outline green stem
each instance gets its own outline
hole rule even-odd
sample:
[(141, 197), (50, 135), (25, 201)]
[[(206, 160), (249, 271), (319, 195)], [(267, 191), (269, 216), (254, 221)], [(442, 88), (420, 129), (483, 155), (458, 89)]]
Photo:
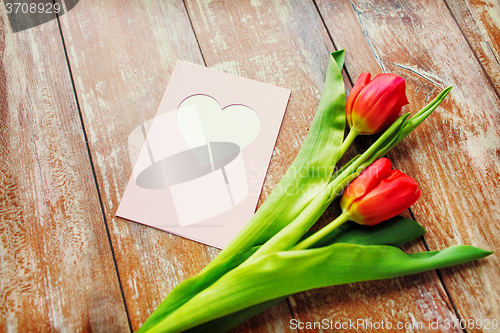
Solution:
[[(395, 132), (406, 119), (407, 115), (403, 115), (390, 126), (366, 151), (343, 171), (336, 179), (345, 179), (356, 172), (360, 173), (360, 172), (364, 171), (359, 169), (361, 165), (366, 165), (367, 160), (371, 162), (367, 164), (370, 165), (378, 156), (373, 154), (376, 153), (385, 142)], [(329, 187), (332, 186), (330, 182)], [(338, 183), (334, 185), (335, 187)]]
[(349, 131), (349, 133), (344, 140), (344, 142), (342, 142), (342, 147), (340, 148), (339, 157), (338, 159), (340, 160), (345, 153), (349, 148), (353, 142), (358, 136), (359, 135), (359, 131), (357, 129), (353, 128), (352, 127)]
[(355, 139), (359, 134), (359, 131), (354, 128), (351, 128), (347, 136), (343, 142), (342, 145), (341, 149), (339, 153), (339, 159), (344, 155), (347, 150), (351, 145)]
[(261, 256), (271, 253), (290, 249), (317, 220), (324, 212), (331, 202), (329, 199), (331, 195), (329, 188), (325, 188), (299, 215), (294, 221), (280, 231), (264, 244), (249, 258), (241, 265), (246, 265), (252, 262)]
[(337, 178), (324, 189), (300, 214), (295, 220), (275, 235), (263, 245), (246, 261), (241, 265), (247, 265), (251, 263), (261, 256), (275, 252), (288, 250), (294, 246), (300, 239), (314, 224), (334, 199), (339, 196), (350, 182), (358, 176), (358, 171), (353, 170), (352, 174), (347, 173)]
[(293, 247), (291, 250), (301, 250), (306, 249), (317, 243), (320, 240), (332, 232), (337, 228), (346, 222), (350, 220), (349, 215), (345, 212), (341, 212), (343, 213), (333, 221), (326, 226), (309, 237)]
[[(270, 239), (256, 252), (246, 261), (246, 264), (252, 263), (255, 259), (266, 254), (281, 251), (285, 251), (293, 247), (297, 242), (317, 220), (336, 197), (340, 196), (346, 186), (370, 164), (377, 158), (373, 154), (392, 134), (406, 118), (402, 116), (363, 154), (357, 159), (334, 180), (318, 195), (314, 199), (291, 223), (276, 234)], [(354, 133), (349, 140), (353, 140)]]

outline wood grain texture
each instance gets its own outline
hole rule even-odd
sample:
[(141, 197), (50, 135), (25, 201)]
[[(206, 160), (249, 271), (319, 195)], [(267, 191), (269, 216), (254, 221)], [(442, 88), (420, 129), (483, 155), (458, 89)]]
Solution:
[[(235, 74), (292, 89), (292, 93), (261, 198), (265, 198), (277, 183), (299, 150), (315, 111), (321, 93), (328, 56), (333, 47), (313, 3), (307, 1), (251, 2), (241, 1), (236, 4), (229, 1), (188, 1), (187, 6), (207, 65)], [(291, 297), (290, 304), (294, 313), (294, 318), (303, 322), (311, 321), (370, 318), (374, 321), (388, 320), (394, 322), (416, 321), (426, 323), (437, 320), (442, 323), (446, 319), (456, 318), (447, 299), (444, 289), (435, 273), (426, 273), (414, 277), (349, 286), (321, 289)], [(410, 250), (425, 251), (423, 244), (416, 243)], [(343, 22), (343, 30), (351, 30), (350, 22)], [(331, 217), (335, 215), (335, 208), (326, 214)], [(274, 31), (278, 31), (274, 38), (268, 38)], [(334, 328), (323, 332), (339, 331)], [(388, 311), (389, 306), (398, 311)]]
[[(75, 8), (60, 18), (61, 32), (56, 21), (12, 35), (5, 12), (1, 8), (0, 63), (0, 332), (22, 331), (101, 332), (129, 331), (127, 315), (135, 332), (173, 287), (202, 269), (219, 251), (155, 229), (114, 217), (134, 165), (140, 143), (128, 140), (133, 130), (142, 125), (147, 131), (148, 121), (154, 116), (176, 61), (184, 60), (293, 90), (260, 200), (261, 204), (281, 178), (299, 150), (306, 135), (320, 97), (330, 51), (346, 48), (345, 88), (363, 72), (394, 72), (407, 79), (410, 104), (405, 110), (415, 112), (447, 85), (456, 86), (437, 112), (389, 155), (397, 167), (418, 180), (424, 194), (411, 212), (429, 230), (424, 242), (417, 240), (403, 247), (408, 252), (440, 249), (455, 244), (469, 244), (492, 250), (500, 247), (499, 204), (500, 143), (498, 79), (498, 2), (473, 0), (410, 1), (244, 0), (238, 1), (206, 0), (127, 2), (81, 1)], [(340, 323), (358, 319), (411, 325), (397, 331), (426, 332), (428, 323), (438, 321), (441, 332), (463, 332), (459, 329), (444, 329), (445, 319), (499, 319), (500, 307), (499, 260), (496, 254), (484, 260), (444, 270), (395, 279), (319, 289), (296, 295), (233, 330), (237, 332), (374, 332), (368, 328), (292, 329), (290, 319), (313, 322), (325, 319)], [(372, 139), (360, 137), (349, 154), (362, 150)], [(338, 207), (331, 207), (319, 223), (324, 224), (338, 213)], [(74, 94), (61, 39), (63, 37), (75, 86)], [(115, 258), (123, 292), (123, 300), (111, 250)], [(488, 332), (479, 328), (467, 332)], [(110, 233), (108, 240), (105, 221)]]
[(445, 0), (448, 7), (475, 54), (498, 93), (500, 92), (500, 4), (498, 1), (486, 0)]
[(129, 141), (129, 136), (136, 127), (143, 126), (147, 129), (148, 121), (153, 118), (165, 90), (168, 80), (177, 60), (184, 60), (203, 65), (203, 60), (182, 1), (136, 2), (105, 2), (97, 1), (84, 1), (61, 18), (62, 32), (68, 49), (69, 59), (75, 83), (106, 218), (109, 227), (117, 265), (133, 330), (136, 331), (160, 303), (173, 287), (202, 269), (217, 254), (218, 250), (139, 224), (115, 217), (115, 212), (132, 173), (140, 143)]
[[(364, 71), (377, 72), (381, 71), (397, 73), (407, 80), (407, 94), (411, 103), (405, 110), (415, 112), (447, 85), (453, 85), (454, 89), (439, 109), (413, 134), (404, 141), (390, 156), (400, 168), (414, 177), (422, 189), (423, 196), (412, 209), (417, 220), (428, 230), (425, 239), (431, 250), (440, 249), (455, 244), (468, 244), (491, 250), (498, 249), (500, 244), (499, 209), (499, 149), (500, 145), (499, 120), (499, 101), (497, 95), (444, 2), (431, 1), (413, 2), (397, 1), (387, 2), (355, 1), (351, 3), (318, 1), (318, 5), (338, 47), (349, 49), (364, 43), (373, 51), (368, 55), (353, 55), (346, 67), (352, 77), (356, 78)], [(483, 260), (441, 271), (443, 278), (459, 316), (464, 319), (497, 319), (500, 312), (499, 263), (498, 254)], [(345, 16), (358, 17), (358, 29), (339, 29), (338, 24)], [(365, 69), (359, 64), (369, 64)]]
[(98, 200), (85, 142), (57, 22), (53, 21), (25, 31), (12, 33), (3, 5), (0, 10), (0, 263), (0, 332), (126, 332), (129, 327), (110, 247)]

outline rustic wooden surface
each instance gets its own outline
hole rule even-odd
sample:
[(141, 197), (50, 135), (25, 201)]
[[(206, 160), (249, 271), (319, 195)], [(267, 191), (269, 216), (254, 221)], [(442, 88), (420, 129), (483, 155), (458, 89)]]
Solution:
[(1, 86), (0, 135), (0, 256), (1, 260), (0, 281), (1, 332), (95, 331), (99, 332), (126, 331), (129, 326), (104, 219), (102, 215), (93, 174), (57, 21), (52, 21), (36, 28), (13, 34), (2, 6), (0, 49), (2, 59), (0, 69)]
[[(408, 111), (415, 112), (447, 85), (455, 87), (443, 105), (413, 134), (389, 155), (398, 167), (417, 180), (424, 195), (407, 213), (429, 230), (423, 238), (403, 247), (408, 252), (440, 249), (455, 244), (470, 244), (494, 251), (500, 247), (500, 143), (499, 108), (500, 2), (465, 0), (389, 1), (293, 0), (124, 2), (85, 0), (56, 20), (13, 34), (3, 5), (1, 9), (0, 61), (0, 332), (117, 332), (136, 331), (174, 286), (200, 270), (218, 254), (218, 250), (113, 216), (132, 172), (128, 135), (154, 116), (176, 61), (184, 60), (293, 90), (260, 200), (264, 201), (298, 153), (320, 97), (329, 51), (347, 49), (344, 73), (347, 92), (361, 72), (393, 72), (407, 79)], [(300, 293), (236, 328), (233, 332), (314, 332), (291, 328), (290, 319), (304, 321), (366, 319), (375, 322), (429, 323), (438, 321), (442, 332), (492, 332), (496, 330), (443, 328), (446, 319), (500, 320), (500, 261), (496, 253), (486, 259), (452, 268), (384, 281), (367, 282)], [(359, 138), (353, 150), (365, 148), (370, 139)], [(425, 332), (434, 330), (409, 328), (398, 331)], [(351, 329), (321, 331), (326, 332), (355, 332)]]

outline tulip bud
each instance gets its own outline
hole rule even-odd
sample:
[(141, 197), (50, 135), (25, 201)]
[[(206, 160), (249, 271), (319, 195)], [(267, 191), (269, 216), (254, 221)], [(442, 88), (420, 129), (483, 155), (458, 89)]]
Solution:
[(389, 127), (397, 118), (403, 106), (409, 103), (405, 93), (405, 80), (394, 74), (378, 74), (374, 79), (370, 81), (371, 73), (363, 73), (358, 79), (353, 88), (346, 102), (346, 116), (350, 128), (360, 134), (369, 135), (377, 133)]
[(362, 173), (348, 186), (341, 199), (340, 204), (343, 211), (349, 215), (349, 219), (359, 224), (372, 226), (391, 218), (399, 214), (410, 207), (419, 198), (421, 193), (416, 182), (410, 177), (398, 170), (392, 170), (390, 161), (385, 157), (376, 161)]

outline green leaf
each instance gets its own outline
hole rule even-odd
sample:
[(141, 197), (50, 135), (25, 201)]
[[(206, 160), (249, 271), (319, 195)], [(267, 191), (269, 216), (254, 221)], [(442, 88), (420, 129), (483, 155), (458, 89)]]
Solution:
[(340, 169), (331, 176), (330, 181), (331, 182), (333, 181), (339, 176), (348, 168), (360, 158), (363, 155), (359, 154), (355, 156)]
[(392, 278), (450, 266), (482, 258), (492, 253), (471, 246), (459, 245), (442, 250), (413, 254), (406, 254), (396, 247), (380, 245), (368, 246), (340, 243), (325, 247), (298, 251), (278, 252), (261, 257), (250, 265), (234, 269), (208, 288), (194, 297), (180, 308), (146, 332), (180, 332), (212, 320), (270, 300), (310, 289), (362, 281)]
[(452, 89), (452, 86), (445, 89), (433, 100), (417, 113), (408, 120), (402, 130), (397, 139), (393, 141), (391, 145), (385, 148), (381, 151), (380, 156), (382, 156), (386, 154), (407, 136), (423, 122), (441, 103), (449, 93)]
[(398, 118), (372, 145), (368, 148), (354, 164), (357, 168), (358, 175), (360, 173), (376, 160), (382, 156), (382, 152), (388, 147), (398, 138), (400, 134), (407, 122), (410, 115), (410, 113), (407, 113)]
[(409, 114), (405, 114), (397, 119), (366, 151), (362, 154), (355, 157), (345, 166), (331, 178), (329, 185), (331, 196), (330, 202), (331, 201), (338, 197), (343, 193), (343, 189), (347, 186), (350, 181), (354, 180), (357, 176), (380, 156), (380, 151), (389, 145), (398, 138), (399, 134), (406, 124)]
[(331, 53), (322, 95), (316, 114), (302, 147), (292, 165), (283, 177), (278, 185), (251, 219), (232, 241), (224, 249), (201, 273), (176, 287), (153, 313), (143, 325), (139, 332), (145, 331), (201, 291), (209, 286), (222, 276), (235, 267), (230, 263), (233, 256), (264, 243), (295, 219), (313, 199), (319, 191), (327, 185), (335, 167), (342, 142), (345, 128), (345, 91), (341, 71), (346, 53), (342, 50)]
[[(422, 235), (425, 231), (420, 225), (412, 220), (401, 217), (397, 217), (373, 227), (362, 226), (354, 223), (344, 225), (338, 228), (327, 237), (323, 238), (315, 247), (325, 246), (333, 243), (340, 242), (368, 245), (381, 244), (398, 246), (404, 243)], [(365, 162), (361, 167), (365, 168), (377, 158), (382, 157), (414, 130), (421, 123), (436, 109), (453, 88), (449, 87), (444, 90), (432, 101), (416, 114), (409, 119), (408, 114), (403, 116), (377, 140), (368, 152), (363, 155), (359, 155), (354, 158), (332, 176), (330, 182), (334, 180), (355, 162)], [(222, 328), (221, 332), (225, 331), (224, 327), (231, 328), (286, 298), (287, 296), (253, 306), (247, 309), (242, 310), (237, 313), (212, 321), (200, 327), (206, 331), (217, 332), (214, 328)], [(406, 233), (402, 231), (406, 229)]]
[(294, 161), (277, 186), (252, 218), (243, 229), (233, 240), (214, 260), (208, 267), (247, 248), (264, 243), (285, 226), (295, 219), (320, 190), (327, 184), (337, 161), (339, 151), (343, 138), (345, 126), (345, 91), (341, 71), (345, 54), (344, 50), (331, 53), (322, 95), (316, 114), (302, 147)]
[[(447, 88), (432, 102), (409, 120), (401, 118), (382, 135), (368, 151), (350, 165), (342, 170), (342, 174), (336, 173), (337, 177), (331, 175), (338, 158), (344, 133), (345, 121), (345, 95), (340, 71), (343, 65), (345, 55), (343, 50), (332, 53), (326, 77), (324, 89), (318, 110), (302, 148), (294, 162), (277, 187), (245, 227), (225, 249), (197, 276), (188, 280), (175, 288), (142, 327), (141, 333), (181, 306), (195, 295), (211, 285), (226, 273), (237, 267), (242, 253), (250, 254), (258, 250), (258, 245), (263, 244), (296, 219), (318, 194), (328, 185), (333, 189), (331, 193), (340, 193), (336, 188), (342, 188), (360, 172), (377, 158), (384, 155), (416, 127), (435, 109), (448, 93), (451, 88)], [(314, 223), (317, 213), (324, 208), (321, 206), (304, 221), (310, 219)], [(303, 223), (303, 227), (296, 235), (302, 234), (308, 229), (308, 223)]]
[(378, 156), (378, 152), (391, 144), (398, 136), (404, 126), (410, 114), (406, 114), (397, 119), (381, 137), (364, 153), (358, 158), (354, 158), (348, 167), (343, 169), (342, 173), (329, 182), (328, 186), (323, 189), (292, 222), (283, 228), (263, 245), (249, 260), (253, 262), (257, 257), (275, 252), (290, 250), (294, 245), (312, 226), (323, 213), (333, 200), (340, 196), (347, 185), (375, 160)]
[(210, 270), (204, 270), (197, 275), (182, 282), (173, 289), (165, 300), (159, 305), (155, 311), (141, 327), (137, 332), (142, 332), (153, 326), (168, 314), (174, 311), (188, 301), (195, 295), (212, 285), (220, 276), (221, 272), (226, 272), (231, 270), (238, 266), (254, 253), (260, 246), (256, 246), (245, 250), (220, 262)]
[[(398, 216), (372, 227), (360, 225), (355, 223), (347, 223), (337, 229), (313, 247), (325, 246), (337, 243), (346, 243), (362, 245), (387, 245), (398, 246), (417, 238), (421, 236), (425, 233), (425, 229), (418, 223), (413, 220), (404, 217)], [(185, 332), (194, 333), (202, 333), (209, 332), (214, 333), (227, 331), (246, 321), (261, 312), (266, 310), (287, 298), (289, 295), (261, 303), (247, 308), (237, 312), (211, 321), (188, 330)], [(312, 232), (305, 235), (306, 239)]]
[(399, 246), (423, 235), (426, 231), (420, 224), (411, 219), (399, 216), (397, 216), (374, 226), (366, 226), (355, 223), (347, 223), (339, 227), (312, 247), (314, 248), (326, 246), (336, 243), (348, 243), (362, 245), (384, 245)]
[(230, 330), (240, 324), (248, 320), (254, 316), (268, 309), (289, 297), (290, 296), (286, 296), (268, 301), (246, 308), (245, 309), (208, 322), (186, 330), (184, 333), (221, 333), (226, 332)]

